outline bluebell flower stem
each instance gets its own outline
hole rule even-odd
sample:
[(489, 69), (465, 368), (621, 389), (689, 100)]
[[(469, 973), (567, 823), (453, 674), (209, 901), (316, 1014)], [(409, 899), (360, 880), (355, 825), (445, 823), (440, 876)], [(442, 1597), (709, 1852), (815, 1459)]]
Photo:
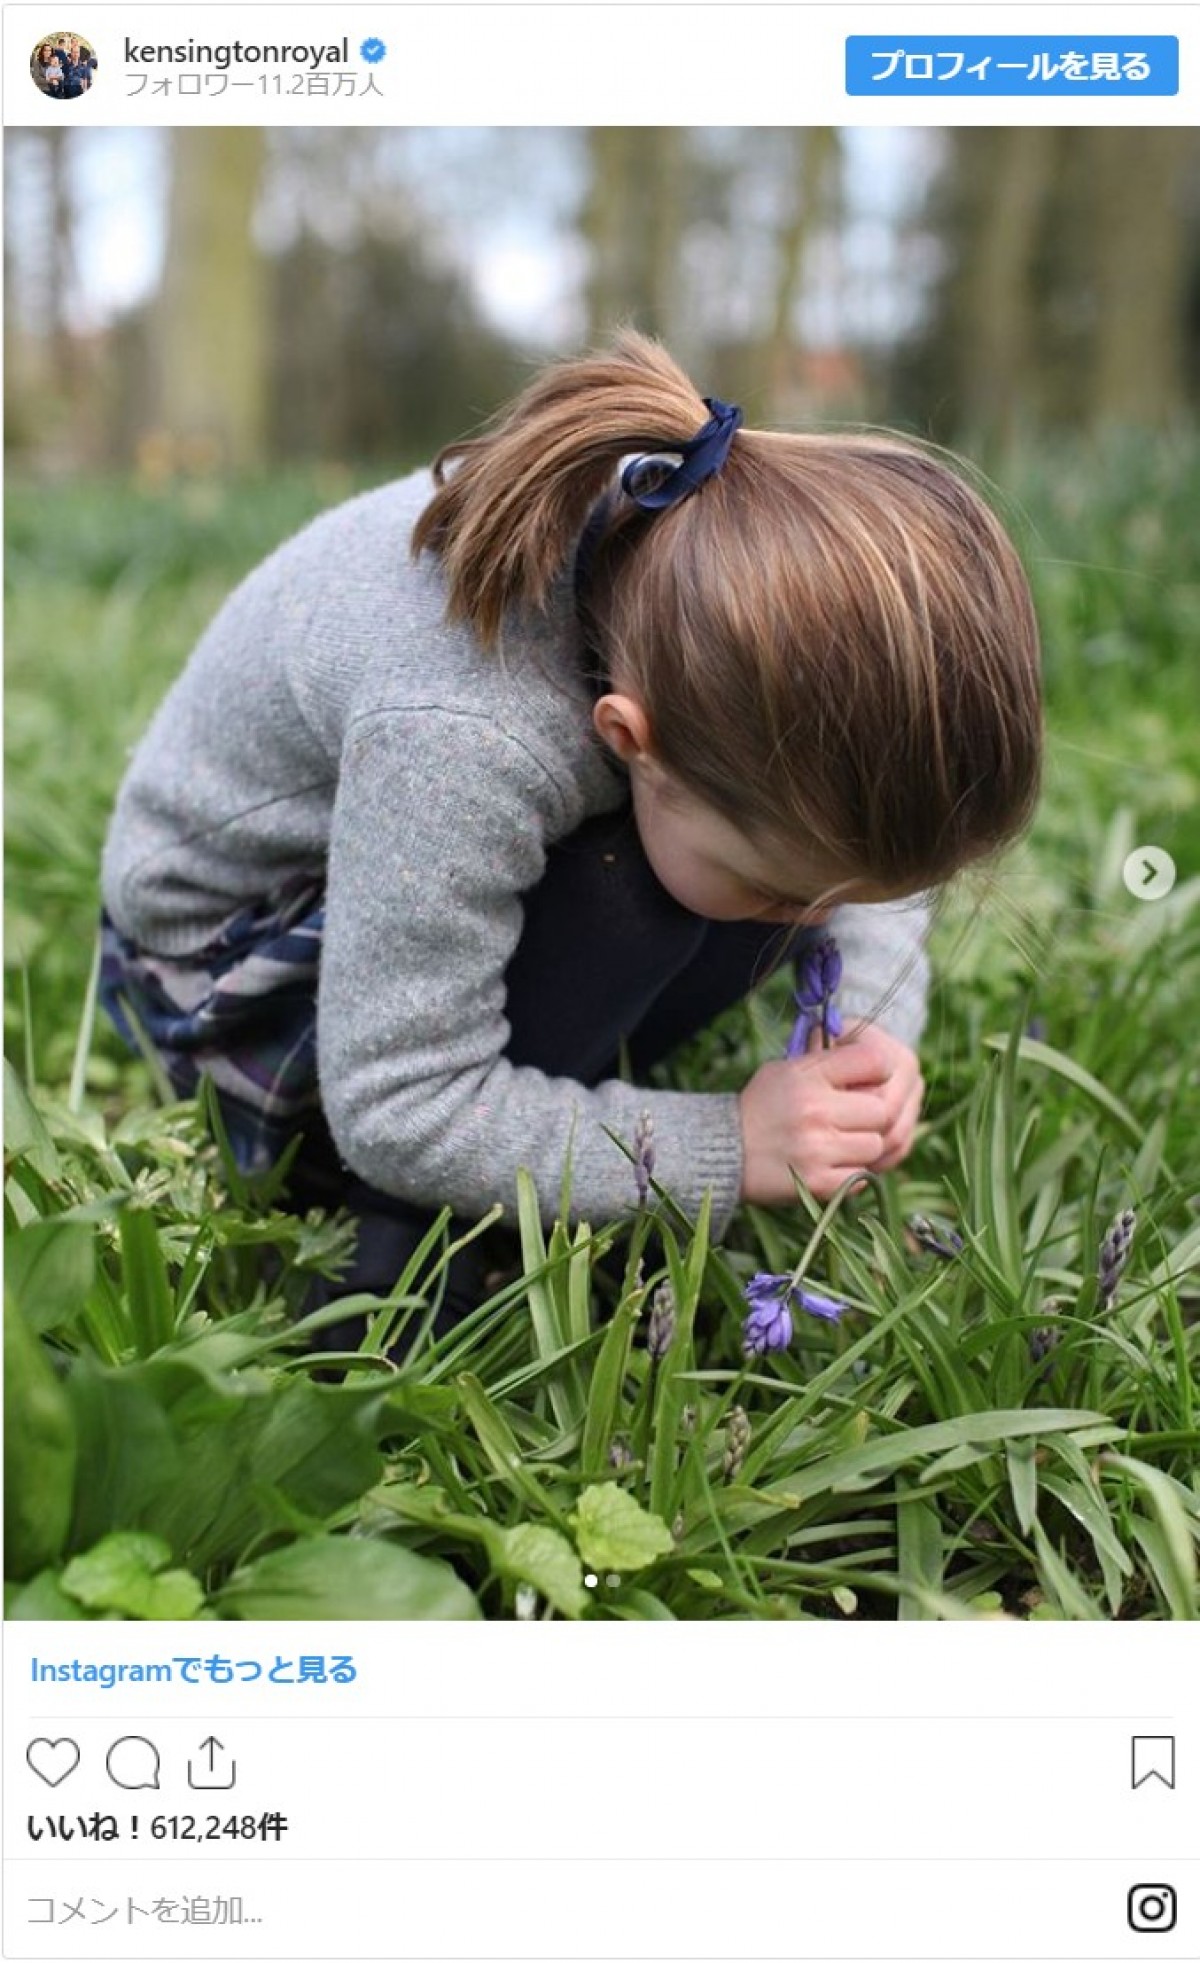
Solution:
[(630, 1428), (634, 1456), (641, 1468), (641, 1483), (644, 1498), (648, 1492), (651, 1467), (650, 1438), (661, 1400), (659, 1394), (662, 1382), (661, 1360), (650, 1355), (647, 1371), (636, 1397)]
[(791, 1287), (799, 1288), (835, 1215), (848, 1195), (851, 1187), (865, 1179), (883, 1192), (882, 1182), (879, 1175), (865, 1170), (848, 1175), (828, 1202), (814, 1230), (809, 1243), (791, 1275)]

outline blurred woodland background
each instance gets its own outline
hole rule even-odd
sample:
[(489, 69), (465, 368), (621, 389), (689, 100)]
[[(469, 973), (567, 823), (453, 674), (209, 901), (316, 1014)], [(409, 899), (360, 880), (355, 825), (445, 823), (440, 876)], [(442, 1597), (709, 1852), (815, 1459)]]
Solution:
[(8, 143), (6, 427), (10, 456), (39, 475), (133, 469), (144, 478), (254, 470), (292, 459), (388, 465), (418, 460), (489, 413), (546, 351), (573, 349), (625, 318), (665, 338), (705, 388), (744, 401), (750, 421), (882, 420), (986, 450), (1067, 429), (1168, 426), (1200, 397), (1200, 133), (1187, 129), (1018, 127), (934, 131), (787, 129), (9, 131)]
[[(1200, 729), (1194, 709), (1200, 606), (1200, 132), (1171, 129), (601, 129), (10, 131), (7, 138), (6, 1037), (29, 1082), (82, 1084), (80, 1005), (88, 1000), (101, 841), (127, 755), (206, 624), (245, 572), (321, 510), (420, 463), (486, 418), (547, 354), (577, 349), (625, 319), (662, 336), (704, 390), (743, 402), (749, 422), (818, 426), (877, 421), (952, 444), (982, 468), (1031, 570), (1043, 633), (1050, 740), (1046, 792), (1034, 832), (988, 897), (986, 932), (938, 950), (946, 997), (981, 1018), (981, 978), (1000, 996), (991, 1027), (1006, 1026), (1008, 992), (1047, 967), (1046, 948), (1095, 931), (1097, 905), (1122, 912), (1122, 852), (1152, 840), (1176, 855), (1181, 907), (1200, 882)], [(99, 1028), (85, 1067), (92, 1088), (123, 1082), (130, 1067), (112, 1033)]]

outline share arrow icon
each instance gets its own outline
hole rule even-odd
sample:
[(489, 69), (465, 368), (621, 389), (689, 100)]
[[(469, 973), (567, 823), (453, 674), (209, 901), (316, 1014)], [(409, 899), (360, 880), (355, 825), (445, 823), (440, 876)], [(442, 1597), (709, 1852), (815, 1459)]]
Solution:
[(234, 1786), (236, 1778), (236, 1761), (225, 1759), (226, 1749), (221, 1741), (210, 1735), (198, 1747), (199, 1759), (188, 1758), (188, 1784), (192, 1789), (201, 1790), (228, 1789)]

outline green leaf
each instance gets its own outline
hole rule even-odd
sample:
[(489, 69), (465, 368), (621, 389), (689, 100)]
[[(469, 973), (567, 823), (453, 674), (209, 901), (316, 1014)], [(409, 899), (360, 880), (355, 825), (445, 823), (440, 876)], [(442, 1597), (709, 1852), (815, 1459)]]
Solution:
[(650, 1590), (631, 1587), (624, 1587), (612, 1594), (609, 1612), (620, 1620), (641, 1620), (674, 1621), (679, 1619), (668, 1605), (656, 1597)]
[(1100, 1606), (1086, 1590), (1052, 1545), (1040, 1521), (1034, 1521), (1033, 1536), (1037, 1552), (1039, 1572), (1046, 1591), (1055, 1599), (1065, 1616), (1073, 1620), (1105, 1620)]
[(1022, 1255), (1017, 1184), (1017, 1150), (1015, 1136), (1017, 1046), (1021, 1037), (1015, 1024), (1001, 1066), (990, 1086), (992, 1106), (988, 1148), (988, 1188), (990, 1233), (1000, 1268), (1013, 1291), (1019, 1291), (1022, 1271)]
[(558, 1511), (534, 1475), (525, 1465), (519, 1444), (509, 1424), (477, 1379), (467, 1373), (458, 1379), (463, 1406), (491, 1464), (513, 1491), (540, 1512), (557, 1519)]
[[(1065, 1079), (1118, 1121), (1140, 1146), (1144, 1135), (1144, 1125), (1136, 1119), (1129, 1109), (1089, 1072), (1068, 1056), (1049, 1045), (1028, 1037), (1021, 1037), (1017, 1051), (1021, 1060), (1038, 1064)], [(1009, 1043), (1009, 1037), (991, 1036), (984, 1039), (986, 1047), (996, 1050), (1006, 1050)]]
[(496, 1574), (531, 1584), (561, 1613), (574, 1618), (588, 1607), (579, 1557), (568, 1541), (552, 1528), (527, 1523), (503, 1530), (482, 1516), (465, 1514), (452, 1507), (444, 1490), (436, 1486), (415, 1487), (407, 1483), (386, 1483), (365, 1497), (360, 1514), (368, 1529), (401, 1519), (483, 1547)]
[(174, 1332), (174, 1311), (163, 1253), (153, 1215), (139, 1207), (126, 1204), (118, 1218), (126, 1292), (138, 1354), (144, 1359), (169, 1343)]
[(589, 1486), (583, 1490), (571, 1520), (583, 1560), (596, 1572), (631, 1572), (647, 1567), (661, 1556), (674, 1551), (674, 1541), (665, 1523), (656, 1515), (646, 1512), (629, 1493), (614, 1484)]
[(1157, 1182), (1162, 1165), (1168, 1133), (1168, 1122), (1165, 1113), (1160, 1113), (1148, 1127), (1141, 1147), (1130, 1169), (1130, 1184), (1134, 1194), (1149, 1194)]
[(222, 1613), (235, 1618), (258, 1620), (472, 1620), (481, 1617), (478, 1600), (447, 1563), (423, 1556), (393, 1542), (326, 1535), (309, 1538), (265, 1555), (235, 1573), (217, 1598)]
[(901, 1500), (897, 1507), (898, 1573), (903, 1590), (897, 1614), (901, 1620), (929, 1620), (937, 1618), (927, 1604), (930, 1597), (940, 1595), (943, 1587), (945, 1557), (939, 1511), (936, 1502), (930, 1499), (913, 1497)]
[(590, 1227), (584, 1222), (579, 1222), (572, 1246), (568, 1270), (567, 1297), (568, 1312), (567, 1319), (569, 1336), (572, 1343), (582, 1343), (591, 1335), (591, 1263), (593, 1240)]
[(3, 1067), (4, 1077), (4, 1129), (6, 1154), (12, 1158), (25, 1157), (43, 1179), (52, 1183), (61, 1178), (62, 1164), (49, 1131), (12, 1065), (5, 1058)]
[(41, 1333), (68, 1325), (84, 1309), (93, 1283), (95, 1268), (93, 1229), (84, 1223), (53, 1218), (34, 1222), (5, 1237), (5, 1280), (29, 1327)]
[(1011, 1440), (1006, 1446), (1006, 1457), (1010, 1488), (1016, 1514), (1022, 1533), (1030, 1535), (1037, 1516), (1038, 1469), (1036, 1460), (1037, 1444), (1036, 1436)]
[(1146, 1278), (1145, 1286), (1151, 1291), (1179, 1281), (1188, 1272), (1200, 1265), (1200, 1223), (1196, 1223), (1180, 1240), (1162, 1261), (1156, 1265)]
[(98, 1545), (68, 1563), (61, 1576), (61, 1589), (92, 1612), (146, 1620), (190, 1620), (204, 1603), (204, 1593), (198, 1581), (183, 1569), (170, 1569), (171, 1548), (157, 1536), (136, 1532), (120, 1532), (108, 1535)]
[(1130, 1535), (1142, 1552), (1148, 1570), (1168, 1607), (1171, 1618), (1177, 1620), (1195, 1620), (1197, 1614), (1196, 1595), (1180, 1585), (1178, 1568), (1166, 1535), (1159, 1521), (1137, 1513), (1129, 1522)]
[(1160, 1470), (1129, 1456), (1107, 1453), (1103, 1466), (1116, 1468), (1144, 1492), (1156, 1517), (1157, 1535), (1138, 1537), (1151, 1560), (1174, 1619), (1189, 1620), (1200, 1617), (1200, 1592), (1197, 1575), (1197, 1554), (1184, 1503), (1187, 1491)]
[(1123, 1597), (1122, 1578), (1133, 1573), (1133, 1561), (1117, 1538), (1107, 1512), (1086, 1470), (1082, 1478), (1061, 1478), (1052, 1473), (1042, 1474), (1042, 1488), (1059, 1501), (1079, 1522), (1091, 1537), (1103, 1573), (1110, 1612), (1114, 1617), (1118, 1614)]
[(137, 1528), (159, 1534), (184, 1564), (199, 1573), (212, 1561), (242, 1558), (252, 1543), (298, 1511), (316, 1523), (376, 1485), (384, 1464), (376, 1439), (388, 1395), (382, 1385), (315, 1385), (299, 1378), (242, 1370), (227, 1380), (205, 1368), (203, 1344), (184, 1352), (166, 1353), (120, 1370), (105, 1369), (86, 1357), (77, 1358), (66, 1381), (80, 1442), (71, 1546), (81, 1552), (113, 1529)]
[(497, 1569), (513, 1579), (528, 1582), (564, 1615), (574, 1618), (583, 1614), (588, 1605), (587, 1593), (583, 1585), (582, 1567), (578, 1556), (567, 1540), (553, 1529), (539, 1525), (523, 1524), (499, 1532), (489, 1543)]
[(707, 1258), (711, 1225), (711, 1188), (704, 1195), (686, 1262), (681, 1261), (674, 1235), (663, 1225), (661, 1232), (676, 1303), (676, 1327), (671, 1347), (659, 1367), (650, 1470), (650, 1502), (661, 1517), (674, 1517), (680, 1421), (683, 1407), (690, 1394), (684, 1375), (693, 1364), (693, 1329)]
[(51, 1365), (47, 1348), (11, 1302), (6, 1301), (4, 1316), (4, 1520), (6, 1575), (21, 1581), (54, 1562), (65, 1549), (71, 1522), (77, 1457), (76, 1429), (67, 1392)]
[(592, 1375), (584, 1427), (580, 1463), (584, 1476), (594, 1476), (605, 1469), (611, 1439), (619, 1424), (622, 1393), (629, 1361), (633, 1333), (640, 1311), (641, 1291), (629, 1295), (617, 1306), (604, 1336)]
[(759, 1498), (776, 1498), (789, 1505), (860, 1483), (871, 1483), (931, 1453), (943, 1451), (971, 1453), (990, 1444), (996, 1446), (1012, 1438), (1062, 1431), (1077, 1431), (1083, 1436), (1090, 1436), (1089, 1426), (1100, 1426), (1102, 1437), (1111, 1438), (1117, 1429), (1096, 1412), (1050, 1409), (1033, 1412), (1014, 1410), (981, 1412), (938, 1423), (916, 1427), (819, 1460), (786, 1479), (759, 1490)]
[[(569, 1344), (569, 1331), (561, 1321), (548, 1269), (548, 1253), (541, 1225), (537, 1188), (527, 1168), (519, 1167), (517, 1174), (517, 1211), (523, 1263), (527, 1279), (527, 1293), (537, 1352), (543, 1362), (556, 1358)], [(577, 1421), (579, 1413), (570, 1382), (561, 1373), (549, 1377), (548, 1387), (551, 1404), (560, 1427), (568, 1431)], [(566, 1253), (564, 1233), (557, 1225), (551, 1242), (560, 1261)]]
[(82, 1620), (86, 1618), (80, 1605), (62, 1591), (58, 1573), (48, 1567), (32, 1578), (25, 1586), (6, 1589), (5, 1616), (7, 1620)]

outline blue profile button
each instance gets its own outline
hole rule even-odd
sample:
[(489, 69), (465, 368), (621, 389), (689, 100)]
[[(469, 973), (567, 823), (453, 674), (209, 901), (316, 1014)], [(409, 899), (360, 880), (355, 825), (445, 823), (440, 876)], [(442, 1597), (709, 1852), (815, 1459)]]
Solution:
[(1127, 32), (1103, 36), (935, 36), (884, 32), (846, 37), (846, 94), (855, 96), (1159, 96), (1179, 94), (1179, 42), (1176, 36), (1150, 36)]

